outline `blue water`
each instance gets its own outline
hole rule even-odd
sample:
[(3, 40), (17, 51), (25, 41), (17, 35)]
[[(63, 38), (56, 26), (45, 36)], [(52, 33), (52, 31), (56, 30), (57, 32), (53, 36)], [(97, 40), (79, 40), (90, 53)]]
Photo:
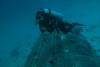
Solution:
[(84, 34), (90, 41), (92, 45), (97, 50), (99, 54), (100, 44), (99, 46), (100, 42), (100, 30), (100, 1), (98, 0), (0, 0), (0, 67), (22, 67), (32, 46), (34, 42), (35, 42), (38, 37), (40, 33), (39, 29), (38, 28), (35, 23), (35, 18), (34, 20), (36, 10), (38, 10), (40, 8), (47, 8), (60, 12), (64, 15), (64, 19), (65, 19), (70, 22), (77, 22), (82, 23), (88, 25)]

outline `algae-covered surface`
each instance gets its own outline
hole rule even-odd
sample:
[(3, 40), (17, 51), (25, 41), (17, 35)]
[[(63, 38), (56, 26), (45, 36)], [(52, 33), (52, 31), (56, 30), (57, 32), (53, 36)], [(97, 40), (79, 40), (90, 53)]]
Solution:
[(63, 33), (63, 35), (61, 34), (51, 33), (53, 34), (46, 33), (42, 33), (37, 41), (35, 45), (32, 49), (32, 50), (27, 58), (25, 65), (25, 67), (100, 67), (100, 63), (99, 58), (95, 50), (85, 38), (84, 36), (80, 34), (81, 35), (78, 35), (74, 33), (69, 33), (64, 35)]

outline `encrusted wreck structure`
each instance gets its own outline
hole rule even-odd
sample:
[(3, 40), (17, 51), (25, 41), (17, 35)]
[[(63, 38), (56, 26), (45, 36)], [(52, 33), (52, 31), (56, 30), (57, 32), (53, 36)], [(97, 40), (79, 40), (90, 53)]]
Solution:
[(25, 67), (100, 67), (100, 62), (99, 58), (100, 59), (95, 50), (91, 45), (86, 39), (83, 35), (74, 33), (71, 32), (65, 35), (63, 34), (58, 34), (54, 32), (52, 34), (46, 33), (41, 33), (40, 38), (39, 36), (38, 40), (32, 49), (28, 57), (27, 58), (25, 65)]

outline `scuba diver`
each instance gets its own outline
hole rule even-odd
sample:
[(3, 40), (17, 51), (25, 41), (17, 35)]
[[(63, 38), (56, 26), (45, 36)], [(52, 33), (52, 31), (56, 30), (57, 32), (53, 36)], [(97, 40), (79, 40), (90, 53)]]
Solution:
[(49, 9), (41, 9), (37, 11), (36, 14), (36, 20), (39, 26), (41, 32), (48, 32), (53, 33), (51, 32), (57, 31), (59, 34), (59, 32), (63, 32), (65, 34), (69, 32), (71, 32), (72, 29), (76, 26), (83, 26), (83, 24), (75, 23), (69, 23), (65, 21), (62, 20), (64, 19), (60, 16), (56, 14), (58, 12), (55, 12)]

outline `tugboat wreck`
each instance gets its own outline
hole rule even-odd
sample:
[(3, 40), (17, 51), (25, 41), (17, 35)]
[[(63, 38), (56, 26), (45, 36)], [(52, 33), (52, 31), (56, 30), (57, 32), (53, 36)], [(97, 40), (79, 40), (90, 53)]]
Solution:
[[(96, 51), (91, 45), (81, 32), (82, 31), (78, 31), (74, 28), (70, 31), (72, 32), (66, 33), (62, 33), (60, 32), (64, 32), (60, 29), (57, 28), (55, 29), (55, 30), (50, 31), (50, 34), (47, 28), (45, 33), (43, 29), (42, 32), (40, 35), (40, 36), (37, 41), (34, 45), (31, 51), (28, 56), (24, 67), (100, 67), (100, 58), (96, 52)], [(56, 27), (52, 27), (52, 29), (54, 29)], [(57, 29), (57, 30), (58, 31), (54, 31), (56, 30), (56, 29)], [(52, 14), (52, 11), (51, 12)]]

